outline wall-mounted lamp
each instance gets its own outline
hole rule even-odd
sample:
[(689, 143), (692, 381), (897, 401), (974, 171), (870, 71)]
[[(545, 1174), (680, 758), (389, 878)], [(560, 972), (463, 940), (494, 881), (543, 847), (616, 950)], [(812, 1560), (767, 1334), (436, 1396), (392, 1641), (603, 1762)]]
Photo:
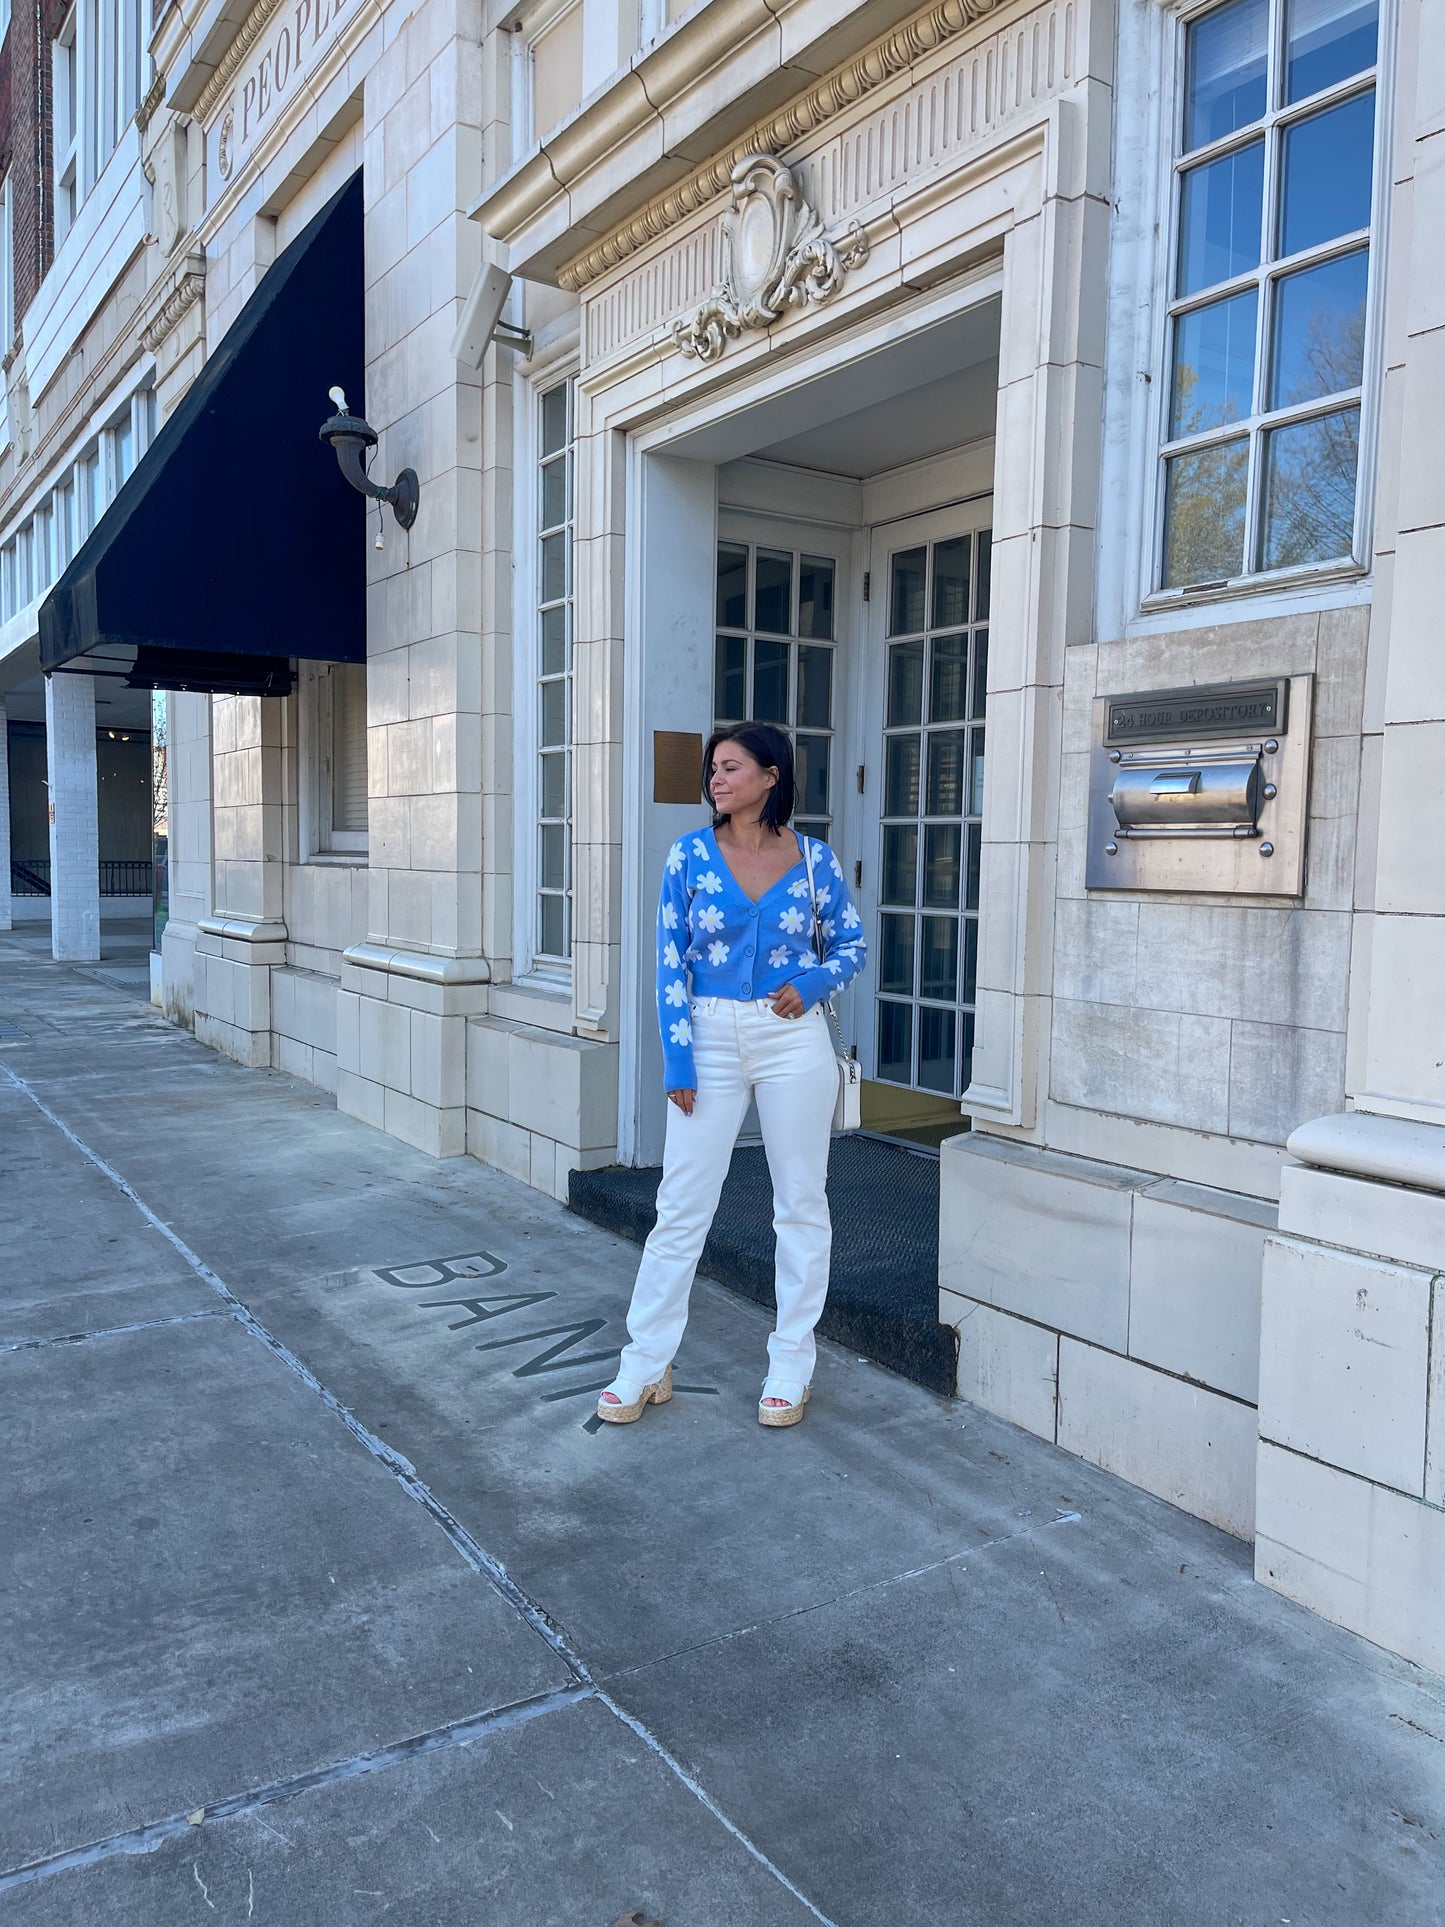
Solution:
[(335, 451), (340, 468), (352, 486), (373, 500), (390, 504), (400, 528), (408, 529), (415, 523), (419, 504), (419, 482), (415, 471), (409, 467), (403, 469), (389, 488), (369, 479), (365, 464), (366, 452), (375, 447), (379, 437), (364, 419), (349, 412), (344, 391), (338, 386), (327, 391), (338, 412), (324, 421), (318, 432), (321, 439), (329, 443)]

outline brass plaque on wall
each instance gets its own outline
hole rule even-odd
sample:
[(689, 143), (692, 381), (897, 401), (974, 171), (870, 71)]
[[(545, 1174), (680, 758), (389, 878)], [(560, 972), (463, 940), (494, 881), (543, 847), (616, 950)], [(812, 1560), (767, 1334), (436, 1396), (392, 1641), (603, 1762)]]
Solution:
[(703, 747), (702, 734), (656, 730), (653, 734), (654, 802), (689, 805), (700, 803), (700, 775)]

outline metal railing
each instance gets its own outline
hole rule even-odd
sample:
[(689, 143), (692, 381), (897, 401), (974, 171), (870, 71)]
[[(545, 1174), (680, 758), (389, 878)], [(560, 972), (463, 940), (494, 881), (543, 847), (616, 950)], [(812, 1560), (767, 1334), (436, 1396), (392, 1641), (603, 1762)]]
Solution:
[[(99, 894), (103, 897), (152, 897), (154, 886), (153, 864), (147, 859), (101, 860), (99, 867)], [(11, 891), (14, 896), (47, 897), (51, 895), (50, 858), (11, 859)]]

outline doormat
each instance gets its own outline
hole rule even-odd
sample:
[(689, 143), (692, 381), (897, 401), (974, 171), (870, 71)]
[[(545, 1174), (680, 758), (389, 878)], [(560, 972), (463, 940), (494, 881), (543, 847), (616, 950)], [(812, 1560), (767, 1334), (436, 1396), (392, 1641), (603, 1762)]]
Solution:
[[(904, 1147), (849, 1134), (832, 1140), (828, 1188), (833, 1227), (831, 1286), (818, 1333), (938, 1394), (953, 1396), (956, 1386), (957, 1334), (938, 1322), (939, 1162)], [(763, 1149), (743, 1146), (735, 1150), (699, 1270), (746, 1298), (773, 1309), (774, 1234), (772, 1228), (772, 1189)], [(641, 1245), (654, 1224), (660, 1168), (608, 1167), (570, 1175), (568, 1206), (575, 1213)]]

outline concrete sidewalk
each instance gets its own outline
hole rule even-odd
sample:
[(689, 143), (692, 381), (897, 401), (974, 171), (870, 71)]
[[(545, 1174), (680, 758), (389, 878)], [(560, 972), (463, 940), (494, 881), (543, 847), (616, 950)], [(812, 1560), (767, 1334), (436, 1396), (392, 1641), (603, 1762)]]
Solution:
[(319, 1091), (224, 1062), (116, 988), (0, 938), (0, 1398), (8, 1460), (0, 1516), (0, 1918), (16, 1927), (313, 1927), (602, 1927), (637, 1906), (675, 1927), (1277, 1927), (1439, 1927), (1445, 1920), (1445, 1685), (1254, 1586), (1247, 1548), (1027, 1435), (825, 1347), (807, 1423), (788, 1434), (755, 1425), (767, 1322), (758, 1307), (700, 1285), (672, 1405), (618, 1431), (588, 1421), (619, 1345), (636, 1250), (468, 1159), (438, 1165), (336, 1112)]

